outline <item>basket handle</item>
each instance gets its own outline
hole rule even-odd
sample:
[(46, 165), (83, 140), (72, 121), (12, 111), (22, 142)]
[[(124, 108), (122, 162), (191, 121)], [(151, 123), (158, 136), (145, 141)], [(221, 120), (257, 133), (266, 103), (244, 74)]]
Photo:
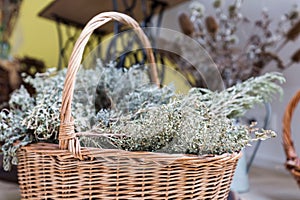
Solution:
[(298, 166), (300, 165), (300, 161), (297, 155), (291, 136), (291, 124), (292, 118), (294, 111), (300, 100), (300, 89), (293, 97), (288, 104), (285, 111), (283, 119), (283, 142), (285, 153), (287, 158), (286, 165), (288, 167), (294, 166)]
[(74, 121), (71, 115), (71, 104), (73, 97), (76, 74), (79, 69), (85, 47), (88, 41), (94, 30), (100, 27), (110, 21), (115, 20), (129, 26), (129, 27), (133, 28), (136, 33), (141, 41), (146, 51), (147, 56), (150, 67), (150, 78), (155, 84), (159, 85), (157, 70), (152, 50), (151, 45), (147, 37), (136, 21), (132, 18), (127, 15), (121, 13), (115, 12), (104, 12), (97, 15), (90, 20), (84, 28), (76, 42), (71, 55), (69, 61), (66, 77), (63, 90), (61, 110), (60, 111), (60, 119), (61, 123), (59, 131), (59, 149), (67, 149), (77, 158), (82, 159), (81, 150), (80, 144), (76, 136), (74, 126)]

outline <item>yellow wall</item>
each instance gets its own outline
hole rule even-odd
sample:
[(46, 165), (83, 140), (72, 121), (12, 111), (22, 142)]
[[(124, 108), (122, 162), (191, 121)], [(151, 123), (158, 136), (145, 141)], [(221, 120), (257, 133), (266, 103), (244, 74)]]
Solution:
[[(11, 54), (16, 57), (20, 57), (29, 56), (44, 61), (47, 67), (57, 67), (58, 61), (58, 56), (59, 52), (57, 31), (55, 22), (38, 16), (38, 13), (45, 8), (45, 7), (54, 0), (23, 0), (18, 20), (12, 36), (10, 39), (11, 49)], [(174, 82), (175, 86), (180, 91), (186, 91), (189, 86), (184, 83), (182, 76), (178, 75), (178, 73), (169, 68), (167, 74), (165, 78), (166, 82), (164, 83)], [(65, 27), (63, 27), (62, 33), (64, 33)], [(168, 63), (167, 66), (172, 66), (172, 64)], [(66, 39), (65, 34), (62, 38)]]
[(58, 50), (59, 52), (57, 34), (55, 23), (51, 21), (38, 16), (38, 13), (48, 5), (52, 0), (23, 0), (18, 20), (11, 39), (11, 55), (18, 57), (28, 56), (43, 60), (48, 67), (56, 67), (58, 60)]

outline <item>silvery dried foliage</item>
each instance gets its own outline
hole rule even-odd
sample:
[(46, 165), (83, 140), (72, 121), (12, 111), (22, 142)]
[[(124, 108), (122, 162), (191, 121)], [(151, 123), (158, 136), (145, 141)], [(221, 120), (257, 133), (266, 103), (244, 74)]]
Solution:
[(255, 105), (264, 102), (270, 101), (275, 94), (282, 93), (282, 89), (278, 84), (283, 83), (285, 80), (280, 73), (268, 73), (260, 77), (253, 78), (220, 92), (213, 92), (206, 89), (192, 88), (187, 96), (179, 95), (168, 103), (163, 105), (140, 110), (136, 113), (128, 115), (121, 116), (116, 120), (111, 120), (109, 124), (101, 123), (94, 127), (93, 132), (100, 134), (98, 139), (82, 139), (85, 144), (102, 148), (111, 147), (119, 148), (132, 151), (151, 151), (169, 153), (188, 153), (201, 155), (206, 154), (219, 154), (236, 152), (240, 150), (251, 142), (259, 139), (263, 140), (275, 135), (274, 131), (258, 129), (252, 126), (236, 124), (233, 118), (241, 116)]
[(5, 170), (9, 170), (11, 168), (11, 164), (17, 164), (17, 160), (16, 153), (19, 147), (40, 140), (47, 140), (51, 138), (54, 139), (56, 135), (50, 135), (56, 133), (59, 125), (59, 116), (58, 112), (61, 100), (60, 98), (61, 94), (63, 81), (62, 81), (60, 75), (49, 78), (50, 72), (43, 74), (37, 74), (36, 78), (24, 77), (25, 82), (32, 84), (36, 91), (36, 96), (32, 98), (23, 86), (12, 93), (9, 103), (10, 110), (1, 110), (1, 118), (0, 124), (1, 128), (0, 141), (5, 143), (2, 147), (3, 155), (3, 165)]
[(282, 88), (275, 83), (281, 84), (285, 82), (285, 78), (280, 73), (276, 72), (271, 73), (267, 73), (261, 76), (249, 78), (248, 80), (228, 88), (220, 92), (213, 92), (209, 90), (205, 89), (195, 89), (200, 91), (200, 93), (196, 91), (195, 96), (201, 94), (201, 101), (205, 101), (209, 102), (209, 109), (216, 114), (224, 115), (230, 118), (236, 118), (244, 116), (246, 112), (252, 108), (257, 104), (261, 104), (264, 102), (270, 102), (274, 95), (278, 93), (281, 97), (283, 93)]
[[(11, 163), (16, 164), (17, 162), (16, 152), (19, 147), (27, 144), (33, 141), (32, 134), (28, 134), (26, 127), (22, 125), (22, 120), (26, 117), (26, 113), (22, 111), (22, 109), (27, 110), (31, 110), (34, 106), (34, 99), (30, 97), (29, 93), (27, 91), (23, 86), (13, 94), (8, 104), (13, 108), (9, 111), (5, 109), (0, 112), (0, 141), (4, 143), (2, 147), (3, 155), (4, 153), (3, 160), (3, 165), (5, 170), (9, 170), (11, 167)], [(14, 145), (15, 141), (20, 141), (20, 143)]]
[[(129, 69), (115, 69), (115, 63), (111, 62), (104, 67), (99, 59), (96, 65), (97, 66), (91, 69), (79, 70), (76, 81), (72, 107), (72, 114), (75, 120), (75, 130), (79, 132), (89, 130), (94, 125), (98, 118), (103, 118), (104, 109), (97, 110), (96, 107), (98, 98), (102, 98), (99, 94), (99, 87), (102, 93), (108, 96), (115, 108), (110, 111), (106, 110), (107, 119), (114, 115), (111, 113), (116, 113), (120, 114), (144, 107), (148, 107), (167, 102), (174, 94), (174, 88), (168, 87), (161, 89), (154, 86), (149, 87), (149, 79), (147, 73), (147, 67), (136, 65)], [(60, 125), (59, 112), (61, 106), (63, 86), (66, 74), (66, 69), (56, 72), (50, 69), (47, 73), (36, 74), (34, 78), (29, 76), (24, 78), (24, 82), (32, 85), (35, 90), (35, 96), (31, 97), (27, 91), (23, 86), (12, 94), (9, 104), (10, 109), (0, 111), (0, 141), (5, 143), (2, 147), (4, 158), (4, 169), (9, 170), (12, 164), (17, 164), (17, 158), (16, 153), (19, 147), (35, 142), (42, 141), (56, 143), (59, 126)]]
[[(175, 92), (174, 86), (170, 84), (170, 85), (160, 88), (152, 84), (151, 83), (147, 71), (148, 69), (144, 66), (140, 65), (136, 65), (126, 69), (118, 69), (113, 66), (109, 68), (105, 68), (99, 81), (97, 87), (97, 95), (102, 97), (102, 98), (97, 98), (102, 100), (98, 108), (95, 104), (97, 112), (99, 110), (98, 118), (107, 119), (108, 112), (112, 115), (116, 114), (117, 111), (119, 114), (131, 112), (131, 113), (141, 108), (144, 108), (166, 103), (174, 96)], [(109, 97), (108, 101), (111, 101), (105, 106), (103, 103), (104, 95), (106, 95)]]

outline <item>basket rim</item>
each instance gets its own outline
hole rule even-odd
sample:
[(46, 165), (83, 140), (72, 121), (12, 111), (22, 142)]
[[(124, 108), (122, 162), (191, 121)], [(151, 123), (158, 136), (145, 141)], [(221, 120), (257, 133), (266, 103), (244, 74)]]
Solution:
[[(242, 155), (242, 151), (230, 153), (224, 153), (219, 155), (217, 154), (206, 154), (202, 155), (190, 154), (182, 154), (174, 153), (174, 154), (158, 152), (140, 151), (128, 151), (120, 149), (105, 149), (89, 147), (81, 147), (82, 153), (82, 155), (86, 158), (90, 158), (94, 159), (95, 157), (90, 155), (99, 153), (100, 151), (104, 153), (112, 153), (126, 155), (130, 156), (139, 155), (154, 157), (160, 156), (161, 157), (183, 159), (196, 159), (194, 158), (210, 161), (216, 160), (220, 160), (225, 159), (223, 160), (234, 159), (232, 160), (239, 159)], [(60, 149), (58, 144), (42, 142), (36, 142), (38, 143), (34, 143), (24, 146), (22, 146), (19, 151), (25, 150), (24, 151), (51, 155), (53, 156), (64, 153), (66, 157), (73, 157), (73, 156), (68, 150)]]

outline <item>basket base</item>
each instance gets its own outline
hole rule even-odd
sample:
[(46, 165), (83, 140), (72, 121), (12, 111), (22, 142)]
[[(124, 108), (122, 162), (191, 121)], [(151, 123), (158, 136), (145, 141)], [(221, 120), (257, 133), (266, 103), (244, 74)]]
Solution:
[(199, 157), (194, 155), (179, 155), (145, 152), (131, 152), (120, 150), (96, 149), (83, 149), (82, 153), (86, 156), (94, 157), (94, 160), (88, 159), (83, 161), (76, 159), (66, 150), (59, 150), (57, 145), (51, 144), (39, 144), (30, 145), (26, 147), (22, 147), (18, 154), (19, 161), (18, 170), (18, 175), (20, 186), (22, 199), (70, 199), (74, 200), (83, 199), (128, 199), (132, 200), (149, 199), (161, 200), (169, 199), (178, 200), (187, 199), (208, 200), (213, 199), (222, 200), (226, 200), (228, 195), (231, 182), (237, 162), (241, 154), (237, 154), (214, 156)]

